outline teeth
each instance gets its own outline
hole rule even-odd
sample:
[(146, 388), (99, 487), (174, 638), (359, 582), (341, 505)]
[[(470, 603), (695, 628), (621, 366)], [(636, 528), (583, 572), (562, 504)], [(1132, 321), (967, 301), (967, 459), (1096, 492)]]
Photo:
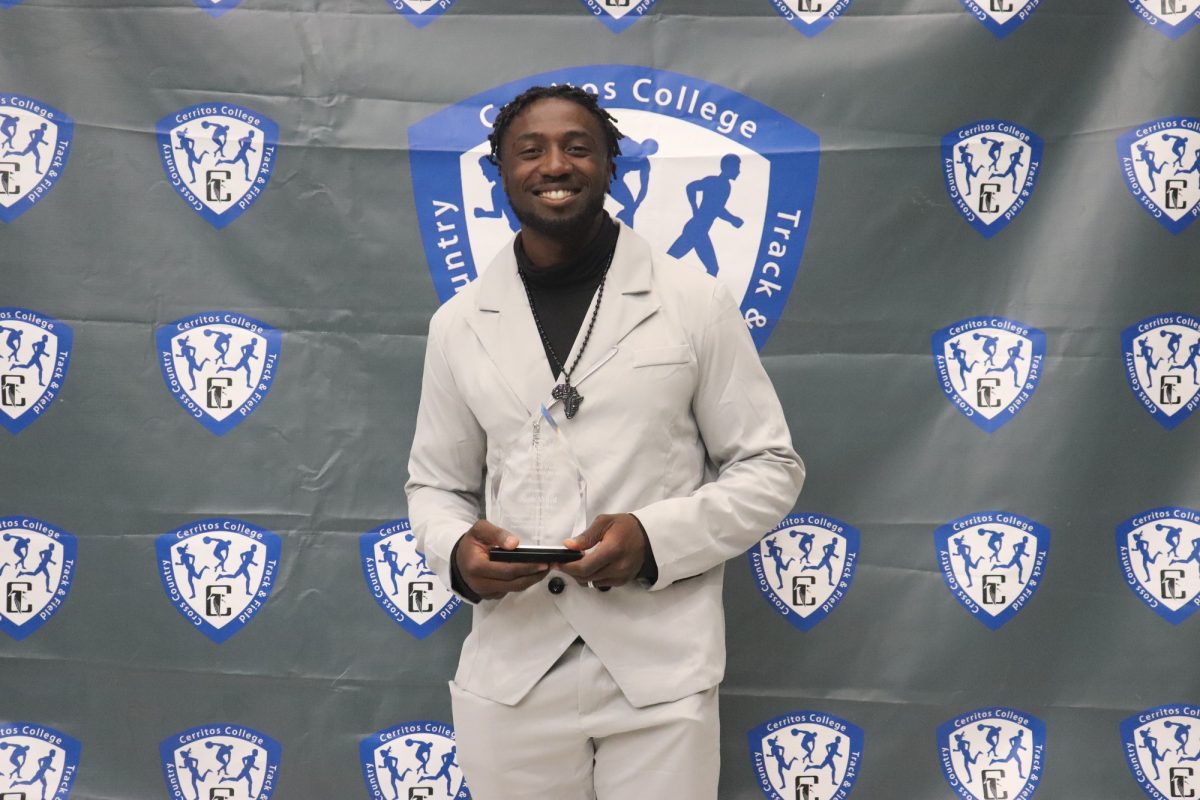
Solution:
[(564, 189), (558, 189), (554, 190), (550, 190), (541, 192), (540, 195), (545, 198), (555, 200), (564, 199), (574, 194), (574, 192)]

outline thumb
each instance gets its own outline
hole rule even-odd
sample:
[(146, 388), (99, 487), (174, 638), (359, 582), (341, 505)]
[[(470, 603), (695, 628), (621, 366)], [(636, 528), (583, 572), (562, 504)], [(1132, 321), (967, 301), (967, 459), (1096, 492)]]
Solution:
[(599, 515), (590, 526), (577, 536), (564, 540), (564, 545), (570, 549), (581, 551), (585, 551), (595, 546), (604, 538), (604, 534), (615, 518), (611, 515)]
[(519, 544), (518, 538), (504, 529), (491, 523), (485, 519), (480, 519), (474, 523), (466, 534), (487, 547), (500, 547), (511, 550)]

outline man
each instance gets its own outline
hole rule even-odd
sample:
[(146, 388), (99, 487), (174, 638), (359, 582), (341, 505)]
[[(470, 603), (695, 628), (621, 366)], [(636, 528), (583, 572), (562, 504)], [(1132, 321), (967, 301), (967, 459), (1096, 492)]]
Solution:
[[(474, 607), (473, 623), (451, 689), (459, 757), (473, 796), (479, 800), (716, 798), (719, 749), (716, 687), (723, 675), (725, 655), (721, 589), (724, 561), (745, 551), (791, 509), (804, 476), (780, 407), (732, 295), (710, 276), (654, 252), (632, 231), (613, 222), (602, 209), (622, 135), (591, 95), (568, 86), (531, 88), (499, 111), (490, 140), (504, 190), (522, 227), (513, 247), (504, 248), (479, 279), (438, 310), (432, 318), (408, 486), (409, 515), (430, 566)], [(513, 549), (521, 538), (487, 520), (485, 496), (510, 444), (548, 417), (564, 435), (586, 479), (587, 512), (595, 519), (584, 531), (567, 530), (554, 542), (585, 553), (580, 560), (564, 565), (499, 563), (489, 560), (490, 548)]]

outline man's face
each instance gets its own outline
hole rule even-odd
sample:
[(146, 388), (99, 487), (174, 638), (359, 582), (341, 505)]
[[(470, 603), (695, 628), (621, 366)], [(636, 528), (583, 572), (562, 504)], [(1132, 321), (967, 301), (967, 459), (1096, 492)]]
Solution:
[(575, 102), (558, 98), (548, 98), (534, 102), (512, 121), (501, 144), (500, 176), (508, 199), (523, 228), (559, 240), (587, 233), (601, 213), (612, 170), (604, 131), (590, 112)]

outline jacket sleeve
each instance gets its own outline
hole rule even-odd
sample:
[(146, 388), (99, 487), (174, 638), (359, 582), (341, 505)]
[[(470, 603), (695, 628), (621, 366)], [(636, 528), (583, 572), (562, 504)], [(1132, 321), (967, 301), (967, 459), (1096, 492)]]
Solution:
[(715, 284), (696, 349), (700, 375), (691, 407), (708, 457), (716, 469), (716, 478), (687, 496), (665, 499), (632, 512), (641, 522), (652, 545), (660, 574), (650, 590), (659, 590), (679, 580), (701, 574), (752, 546), (792, 509), (804, 479), (804, 464), (793, 449), (790, 433), (774, 387), (764, 369), (734, 298), (722, 284)]
[(424, 367), (417, 423), (409, 461), (409, 476), (406, 486), (410, 522), (416, 537), (416, 545), (425, 555), (428, 563), (447, 587), (453, 588), (451, 564), (454, 547), (463, 534), (482, 516), (486, 449), (484, 432), (458, 389), (443, 346), (448, 315), (437, 313), (431, 320)]

